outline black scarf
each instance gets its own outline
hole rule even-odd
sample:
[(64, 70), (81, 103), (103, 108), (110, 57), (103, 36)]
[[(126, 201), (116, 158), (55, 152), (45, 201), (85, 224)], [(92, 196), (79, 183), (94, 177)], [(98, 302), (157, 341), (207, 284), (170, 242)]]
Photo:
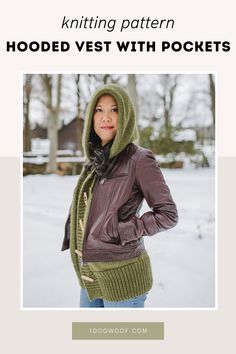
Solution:
[(99, 141), (99, 143), (95, 143), (92, 141), (88, 142), (90, 154), (90, 160), (85, 166), (86, 170), (90, 170), (94, 167), (95, 167), (95, 171), (97, 175), (97, 177), (101, 178), (107, 169), (110, 163), (113, 159), (111, 161), (109, 158), (110, 150), (114, 140), (112, 140), (105, 144), (103, 147)]

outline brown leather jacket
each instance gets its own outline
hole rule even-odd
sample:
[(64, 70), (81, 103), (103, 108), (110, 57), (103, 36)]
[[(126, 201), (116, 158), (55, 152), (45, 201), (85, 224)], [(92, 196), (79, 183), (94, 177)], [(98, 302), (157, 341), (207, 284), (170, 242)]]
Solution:
[[(105, 261), (114, 261), (127, 259), (140, 255), (144, 250), (144, 245), (143, 236), (150, 236), (173, 227), (177, 224), (178, 220), (176, 205), (173, 200), (162, 174), (159, 163), (151, 151), (131, 143), (119, 154), (119, 157), (111, 171), (103, 178), (95, 182), (84, 238), (82, 257), (84, 262)], [(65, 227), (65, 234), (62, 247), (62, 251), (69, 248), (69, 230), (70, 218), (68, 217)], [(147, 202), (151, 210), (139, 217), (139, 213), (144, 197)]]

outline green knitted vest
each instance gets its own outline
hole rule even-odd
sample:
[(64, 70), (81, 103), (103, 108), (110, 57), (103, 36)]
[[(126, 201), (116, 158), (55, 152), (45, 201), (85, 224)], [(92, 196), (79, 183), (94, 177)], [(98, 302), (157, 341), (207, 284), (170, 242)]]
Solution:
[(84, 229), (86, 225), (87, 220), (87, 216), (91, 200), (92, 192), (92, 188), (95, 181), (95, 173), (96, 172), (92, 171), (86, 175), (85, 170), (83, 167), (81, 174), (74, 191), (72, 203), (70, 210), (70, 252), (72, 261), (81, 286), (83, 286), (83, 282), (81, 278), (80, 259), (75, 252), (77, 250), (82, 253), (83, 244), (84, 236)]
[[(95, 169), (89, 172), (83, 167), (76, 186), (74, 190), (72, 202), (70, 210), (70, 253), (73, 265), (75, 270), (81, 287), (86, 288), (90, 300), (97, 298), (103, 298), (109, 301), (119, 301), (131, 298), (142, 294), (150, 290), (152, 286), (152, 277), (150, 261), (149, 257), (146, 251), (139, 256), (129, 260), (109, 262), (94, 262), (82, 264), (80, 254), (83, 250), (84, 234), (92, 197), (92, 192), (96, 176)], [(139, 137), (136, 122), (134, 107), (126, 91), (119, 86), (114, 84), (104, 85), (95, 92), (88, 106), (86, 114), (82, 142), (86, 158), (85, 163), (91, 160), (90, 159), (88, 144), (90, 133), (93, 122), (93, 115), (98, 98), (105, 94), (111, 94), (116, 100), (118, 104), (118, 130), (111, 148), (109, 157), (110, 159), (116, 156), (131, 142), (137, 142)], [(84, 280), (83, 276), (93, 279), (93, 282)]]

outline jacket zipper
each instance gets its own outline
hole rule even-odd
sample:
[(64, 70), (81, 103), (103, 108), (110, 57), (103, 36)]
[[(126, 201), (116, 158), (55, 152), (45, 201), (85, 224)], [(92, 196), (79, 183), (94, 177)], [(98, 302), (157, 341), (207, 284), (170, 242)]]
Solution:
[(100, 184), (104, 184), (104, 183), (107, 178), (103, 178), (100, 182)]
[(100, 184), (104, 184), (104, 182), (108, 181), (106, 180), (110, 180), (114, 179), (115, 180), (120, 178), (129, 177), (127, 176), (129, 175), (125, 174), (123, 175), (122, 175), (114, 177), (104, 177), (100, 182)]

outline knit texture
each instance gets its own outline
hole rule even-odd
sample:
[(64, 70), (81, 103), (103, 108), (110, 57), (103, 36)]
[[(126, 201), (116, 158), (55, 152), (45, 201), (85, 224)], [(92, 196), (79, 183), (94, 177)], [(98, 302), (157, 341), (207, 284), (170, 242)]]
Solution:
[(82, 253), (84, 236), (84, 231), (87, 223), (88, 213), (91, 201), (93, 185), (96, 179), (95, 170), (93, 170), (89, 173), (87, 175), (85, 169), (82, 169), (80, 177), (74, 191), (72, 203), (70, 211), (70, 252), (72, 261), (81, 286), (84, 286), (81, 277), (80, 262), (81, 264), (81, 257), (75, 252), (76, 250)]
[(146, 251), (139, 256), (125, 261), (105, 262), (97, 262), (89, 263), (81, 267), (81, 274), (94, 279), (94, 283), (86, 282), (86, 289), (90, 300), (97, 298), (102, 298), (108, 301), (117, 301), (126, 300), (143, 294), (151, 289), (153, 281), (152, 278), (150, 259)]
[[(70, 253), (73, 265), (75, 270), (81, 287), (86, 288), (89, 299), (102, 298), (111, 301), (120, 301), (141, 295), (151, 289), (152, 285), (152, 278), (150, 260), (146, 251), (137, 257), (127, 260), (111, 262), (96, 262), (82, 263), (82, 257), (84, 238), (92, 197), (93, 186), (96, 180), (95, 167), (90, 170), (85, 167), (91, 160), (89, 147), (90, 135), (93, 123), (94, 110), (98, 99), (105, 94), (111, 94), (116, 100), (118, 104), (118, 130), (110, 150), (109, 158), (114, 161), (114, 159), (129, 143), (137, 141), (139, 137), (136, 122), (134, 107), (127, 93), (120, 86), (113, 84), (103, 86), (95, 92), (89, 104), (87, 109), (83, 134), (82, 139), (82, 143), (85, 153), (86, 160), (73, 193), (73, 197), (70, 212)], [(87, 280), (92, 279), (92, 281)]]

